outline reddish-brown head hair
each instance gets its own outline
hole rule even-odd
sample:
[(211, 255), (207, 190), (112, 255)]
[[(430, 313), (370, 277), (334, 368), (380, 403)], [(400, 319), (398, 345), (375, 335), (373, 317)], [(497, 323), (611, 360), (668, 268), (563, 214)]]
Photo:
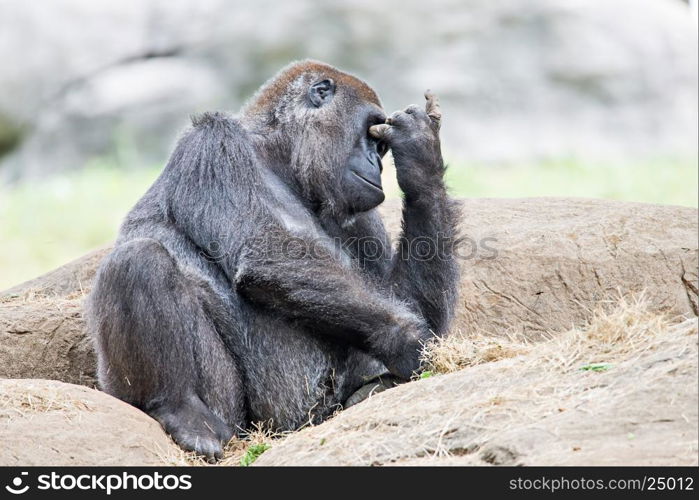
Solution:
[(272, 110), (277, 104), (281, 96), (285, 95), (292, 84), (305, 74), (317, 80), (329, 78), (339, 87), (352, 89), (361, 100), (375, 104), (380, 107), (382, 106), (378, 96), (372, 88), (362, 80), (350, 74), (344, 72), (330, 65), (317, 61), (308, 60), (293, 63), (284, 68), (276, 75), (265, 83), (243, 109), (245, 114), (257, 114)]

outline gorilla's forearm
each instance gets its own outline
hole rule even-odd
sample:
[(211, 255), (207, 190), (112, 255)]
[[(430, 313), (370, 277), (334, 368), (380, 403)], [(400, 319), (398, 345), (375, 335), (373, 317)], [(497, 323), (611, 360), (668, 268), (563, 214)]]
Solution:
[(415, 367), (413, 359), (403, 359), (403, 353), (419, 350), (420, 344), (428, 335), (427, 327), (422, 320), (402, 304), (394, 300), (333, 260), (323, 261), (308, 257), (296, 260), (282, 259), (267, 259), (263, 262), (243, 264), (236, 279), (236, 291), (252, 304), (269, 310), (288, 319), (299, 321), (316, 334), (336, 338), (360, 348), (376, 356), (396, 375), (408, 378)]
[(418, 198), (406, 197), (403, 206), (403, 231), (393, 258), (389, 279), (395, 293), (400, 297), (413, 303), (428, 323), (434, 333), (441, 335), (445, 333), (453, 313), (456, 300), (459, 272), (454, 252), (457, 236), (458, 212), (458, 204), (448, 197), (441, 178)]
[(427, 102), (424, 110), (414, 105), (393, 114), (384, 124), (373, 127), (370, 133), (390, 143), (396, 166), (398, 183), (404, 194), (403, 221), (403, 231), (389, 274), (389, 284), (399, 297), (412, 302), (429, 324), (433, 332), (439, 335), (445, 334), (456, 302), (458, 279), (458, 270), (454, 254), (458, 216), (458, 209), (455, 203), (448, 197), (443, 179), (445, 168), (441, 154), (439, 131), (441, 120), (441, 111), (438, 99), (428, 90), (425, 95)]

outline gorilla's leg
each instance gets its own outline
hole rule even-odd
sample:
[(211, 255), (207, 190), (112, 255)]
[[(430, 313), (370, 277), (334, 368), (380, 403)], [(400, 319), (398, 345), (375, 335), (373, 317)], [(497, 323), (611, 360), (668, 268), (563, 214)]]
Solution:
[(209, 456), (220, 455), (222, 442), (229, 440), (236, 426), (243, 426), (245, 416), (243, 384), (234, 359), (222, 341), (221, 333), (230, 323), (225, 320), (228, 309), (203, 279), (184, 274), (166, 249), (155, 239), (137, 239), (121, 245), (107, 258), (100, 271), (92, 297), (89, 316), (96, 339), (100, 370), (99, 377), (102, 388), (107, 392), (142, 409), (158, 420), (182, 447)]
[(321, 335), (314, 335), (299, 326), (264, 312), (252, 310), (245, 316), (251, 318), (249, 334), (245, 342), (240, 342), (236, 347), (239, 353), (239, 365), (245, 373), (248, 416), (251, 421), (268, 423), (276, 431), (296, 430), (310, 423), (318, 424), (342, 408), (346, 400), (359, 388), (388, 371), (382, 363), (366, 353), (349, 345), (338, 343)]

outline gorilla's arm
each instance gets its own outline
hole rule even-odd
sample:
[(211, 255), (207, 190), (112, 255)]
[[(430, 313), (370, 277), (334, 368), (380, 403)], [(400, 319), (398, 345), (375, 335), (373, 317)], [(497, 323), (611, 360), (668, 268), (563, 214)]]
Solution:
[(205, 113), (193, 119), (193, 126), (179, 141), (163, 173), (157, 183), (163, 196), (161, 203), (167, 221), (173, 225), (200, 249), (200, 256), (216, 263), (231, 282), (235, 274), (243, 243), (257, 226), (253, 222), (265, 213), (258, 196), (252, 194), (253, 189), (263, 190), (254, 151), (246, 131), (237, 120), (221, 113)]
[(434, 333), (441, 336), (445, 333), (453, 314), (457, 295), (458, 278), (459, 274), (452, 247), (455, 243), (457, 214), (458, 210), (447, 196), (443, 186), (436, 185), (426, 188), (431, 191), (426, 197), (414, 198), (406, 195), (403, 206), (403, 231), (392, 263), (392, 267), (388, 278), (395, 294), (400, 297), (414, 302)]
[(265, 250), (264, 255), (244, 259), (235, 281), (238, 292), (252, 303), (270, 310), (287, 318), (301, 322), (318, 335), (331, 336), (354, 345), (371, 353), (381, 360), (393, 374), (408, 379), (412, 372), (418, 368), (418, 355), (421, 345), (430, 335), (423, 321), (405, 306), (363, 279), (355, 270), (347, 267), (334, 258), (319, 258), (306, 252), (291, 258), (287, 255), (281, 255), (278, 244), (266, 241), (262, 246)]
[[(407, 379), (417, 367), (420, 342), (430, 335), (424, 321), (402, 304), (363, 279), (358, 273), (332, 256), (328, 247), (327, 259), (307, 252), (291, 257), (283, 243), (299, 239), (298, 234), (291, 235), (270, 216), (271, 193), (266, 193), (257, 158), (245, 130), (236, 120), (217, 114), (205, 114), (197, 120), (193, 129), (181, 139), (166, 169), (164, 193), (171, 193), (164, 202), (169, 219), (211, 259), (219, 265), (236, 291), (250, 302), (288, 318), (302, 322), (321, 335), (332, 335), (368, 351), (382, 361), (395, 374)], [(317, 240), (308, 240), (306, 249), (316, 248)]]
[(456, 243), (459, 209), (457, 204), (448, 197), (443, 180), (445, 168), (442, 158), (438, 134), (441, 115), (436, 97), (428, 93), (426, 110), (411, 105), (404, 111), (394, 113), (387, 121), (387, 125), (380, 125), (372, 131), (372, 135), (378, 135), (390, 145), (396, 166), (398, 184), (404, 193), (403, 214), (403, 230), (387, 279), (395, 294), (403, 299), (412, 301), (437, 335), (445, 334), (456, 303), (459, 273), (454, 253)]

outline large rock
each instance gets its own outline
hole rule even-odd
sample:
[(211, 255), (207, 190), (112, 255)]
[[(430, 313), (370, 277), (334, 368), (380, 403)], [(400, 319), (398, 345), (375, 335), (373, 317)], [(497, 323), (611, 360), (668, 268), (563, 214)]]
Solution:
[(57, 103), (38, 112), (32, 133), (10, 159), (10, 168), (21, 169), (24, 176), (39, 176), (45, 173), (46, 152), (50, 150), (54, 161), (51, 168), (53, 172), (80, 166), (90, 159), (140, 165), (157, 165), (167, 157), (179, 133), (187, 124), (191, 114), (216, 107), (211, 97), (223, 94), (220, 84), (210, 68), (174, 58), (150, 58), (117, 65), (67, 88)]
[(464, 207), (462, 231), (478, 249), (470, 253), (473, 246), (466, 245), (464, 255), (473, 257), (462, 262), (462, 297), (454, 328), (468, 331), (474, 328), (493, 333), (515, 331), (529, 338), (538, 338), (585, 322), (595, 305), (623, 294), (646, 292), (656, 310), (675, 315), (697, 315), (698, 226), (696, 209), (635, 203), (623, 203), (589, 199), (547, 199), (501, 200), (488, 199), (468, 200)]
[(446, 112), (444, 134), (451, 158), (493, 162), (522, 161), (575, 156), (583, 160), (619, 156), (696, 155), (697, 59), (696, 28), (685, 5), (675, 0), (603, 0), (567, 3), (556, 0), (445, 0), (437, 6), (417, 1), (393, 0), (370, 2), (363, 0), (276, 2), (269, 0), (253, 2), (214, 0), (127, 0), (103, 6), (87, 0), (59, 0), (40, 5), (20, 0), (0, 0), (0, 58), (10, 70), (0, 73), (0, 152), (20, 144), (4, 165), (5, 174), (39, 176), (49, 171), (81, 167), (89, 158), (116, 155), (120, 163), (162, 162), (179, 129), (193, 112), (212, 107), (235, 109), (266, 79), (291, 60), (310, 57), (324, 60), (355, 72), (376, 86), (390, 111), (420, 99), (424, 88), (432, 87), (441, 95)]
[[(583, 199), (519, 199), (511, 200), (476, 199), (464, 200), (462, 230), (469, 239), (460, 248), (462, 272), (462, 295), (453, 330), (463, 332), (484, 331), (489, 335), (504, 335), (515, 331), (530, 339), (537, 339), (588, 321), (592, 309), (602, 301), (616, 298), (620, 295), (645, 291), (652, 309), (673, 315), (697, 316), (697, 210), (691, 208)], [(0, 378), (47, 378), (88, 385), (94, 384), (95, 364), (90, 342), (85, 337), (81, 308), (85, 293), (89, 291), (96, 267), (108, 249), (102, 249), (39, 278), (0, 293)], [(400, 203), (393, 199), (382, 207), (389, 229), (395, 237), (399, 231)]]
[(146, 466), (163, 465), (169, 457), (177, 456), (181, 453), (155, 420), (133, 407), (104, 393), (84, 387), (46, 380), (0, 380), (0, 466)]
[(29, 295), (20, 299), (0, 302), (0, 378), (32, 378), (60, 380), (69, 383), (96, 386), (96, 361), (92, 344), (85, 332), (85, 327), (82, 315), (82, 301), (80, 297), (65, 298)]
[(0, 378), (37, 378), (61, 380), (66, 382), (91, 386), (96, 386), (96, 361), (91, 341), (85, 334), (85, 327), (82, 314), (82, 301), (93, 280), (97, 267), (110, 248), (105, 248), (93, 252), (73, 262), (3, 293), (0, 299), (0, 357), (1, 362)]

